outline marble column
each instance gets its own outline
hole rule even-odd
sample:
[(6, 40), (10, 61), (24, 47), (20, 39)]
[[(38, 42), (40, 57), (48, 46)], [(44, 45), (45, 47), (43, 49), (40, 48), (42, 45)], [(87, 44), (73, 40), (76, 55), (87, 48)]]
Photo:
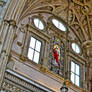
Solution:
[(4, 22), (1, 28), (0, 33), (0, 54), (2, 50), (2, 48), (4, 44), (5, 39), (9, 28), (9, 23), (6, 22), (8, 21), (4, 21)]
[(4, 76), (5, 71), (8, 60), (10, 56), (10, 52), (13, 41), (14, 36), (15, 34), (16, 26), (16, 22), (13, 20), (8, 20), (7, 23), (7, 25), (5, 25), (7, 29), (3, 30), (6, 34), (4, 38), (1, 51), (0, 58), (0, 87), (1, 87)]

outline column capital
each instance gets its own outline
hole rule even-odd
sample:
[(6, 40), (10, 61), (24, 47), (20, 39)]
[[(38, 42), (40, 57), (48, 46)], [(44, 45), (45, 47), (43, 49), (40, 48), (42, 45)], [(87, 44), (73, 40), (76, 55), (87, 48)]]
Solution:
[(84, 42), (82, 47), (86, 50), (86, 53), (88, 57), (92, 57), (92, 41), (90, 40)]
[(89, 41), (85, 41), (83, 44), (83, 47), (86, 48), (91, 48), (92, 46), (92, 41), (91, 40), (87, 40)]
[(14, 25), (12, 26), (17, 27), (16, 22), (17, 21), (10, 19), (12, 20), (4, 20), (4, 22), (9, 24), (10, 25)]

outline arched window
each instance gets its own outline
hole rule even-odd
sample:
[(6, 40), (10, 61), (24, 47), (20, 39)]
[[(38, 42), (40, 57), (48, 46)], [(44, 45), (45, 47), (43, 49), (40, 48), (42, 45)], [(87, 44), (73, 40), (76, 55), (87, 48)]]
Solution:
[(77, 55), (81, 53), (81, 49), (79, 45), (77, 43), (73, 42), (71, 43), (71, 47), (73, 51), (72, 53), (78, 53), (73, 56), (74, 58), (71, 58), (70, 63), (70, 68), (71, 66), (70, 71), (70, 79), (72, 83), (78, 86), (81, 86), (81, 82), (80, 79), (81, 81), (81, 76), (82, 74), (81, 69), (82, 65), (78, 62), (80, 60), (75, 59), (76, 56), (77, 58)]
[(72, 82), (74, 84), (78, 86), (80, 86), (80, 68), (79, 64), (78, 64), (73, 61), (71, 61), (71, 75), (70, 79)]
[(37, 39), (33, 37), (31, 37), (28, 51), (28, 58), (38, 64), (39, 62), (41, 50), (41, 45), (42, 45), (41, 41), (40, 41)]
[(36, 27), (41, 30), (44, 30), (44, 24), (41, 19), (37, 18), (34, 18), (33, 20), (35, 27)]
[(79, 54), (80, 52), (80, 48), (78, 44), (74, 43), (71, 44), (71, 45), (74, 52)]
[(49, 49), (50, 47), (49, 56), (48, 66), (50, 70), (57, 74), (61, 75), (63, 78), (64, 72), (64, 44), (60, 41), (61, 40), (55, 37), (54, 36), (51, 40), (50, 46)]
[(57, 28), (62, 31), (66, 31), (67, 30), (64, 24), (60, 21), (54, 18), (52, 20), (53, 25)]

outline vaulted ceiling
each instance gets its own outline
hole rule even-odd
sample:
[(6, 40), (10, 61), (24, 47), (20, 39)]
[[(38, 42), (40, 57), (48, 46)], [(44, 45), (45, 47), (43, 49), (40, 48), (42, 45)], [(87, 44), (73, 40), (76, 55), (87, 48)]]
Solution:
[[(71, 30), (70, 33), (72, 32), (76, 37), (77, 41), (84, 46), (84, 45), (88, 45), (92, 44), (92, 0), (69, 0), (69, 3), (68, 2), (68, 0), (27, 0), (27, 1), (21, 14), (20, 19), (21, 20), (25, 17), (32, 14), (39, 13), (45, 13), (59, 16), (60, 17), (66, 22), (67, 22), (67, 16), (68, 14), (68, 18), (69, 22), (68, 20), (69, 24), (68, 22), (69, 26), (69, 30)], [(68, 11), (68, 6), (69, 4), (69, 14)]]

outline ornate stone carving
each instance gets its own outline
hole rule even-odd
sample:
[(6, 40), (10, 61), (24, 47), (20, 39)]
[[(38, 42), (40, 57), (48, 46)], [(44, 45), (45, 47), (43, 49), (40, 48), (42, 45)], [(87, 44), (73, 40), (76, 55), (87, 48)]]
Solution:
[(13, 85), (7, 82), (3, 82), (3, 86), (2, 84), (3, 90), (4, 88), (6, 92), (8, 91), (9, 92), (29, 92), (27, 91), (26, 91), (17, 87), (16, 85)]
[[(4, 90), (5, 88), (6, 91), (13, 92), (32, 92), (30, 91), (35, 92), (48, 92), (45, 90), (40, 88), (35, 85), (33, 85), (36, 83), (33, 82), (34, 84), (31, 84), (27, 79), (25, 80), (26, 79), (22, 79), (18, 77), (15, 75), (11, 74), (8, 72), (5, 73), (5, 78), (2, 86)], [(38, 85), (39, 85), (41, 84), (36, 84)], [(49, 91), (52, 92), (54, 91)], [(17, 73), (16, 72), (16, 74), (17, 74)]]
[[(92, 9), (92, 1), (90, 0), (68, 0), (70, 1), (69, 14), (69, 26), (71, 29), (69, 30), (73, 30), (70, 32), (76, 36), (74, 36), (70, 35), (71, 39), (77, 39), (80, 43), (81, 45), (83, 42), (83, 46), (84, 50), (86, 48), (87, 55), (88, 57), (92, 57), (92, 40), (91, 42), (92, 38), (92, 11), (91, 13)], [(58, 16), (62, 18), (67, 22), (67, 0), (27, 0), (25, 4), (25, 6), (19, 18), (19, 19), (18, 23), (19, 22), (28, 15), (30, 14), (34, 14), (35, 16), (36, 12), (38, 14), (46, 15), (44, 14), (49, 13), (48, 16), (57, 15)], [(10, 79), (18, 84), (20, 84), (24, 86), (27, 85), (26, 87), (28, 87), (32, 89), (32, 87), (29, 87), (29, 84), (25, 83), (19, 79), (15, 78), (15, 76), (11, 76), (6, 74), (7, 76), (6, 78), (10, 80)], [(8, 56), (10, 49), (8, 51), (7, 48), (8, 45), (7, 45), (9, 41), (7, 41), (7, 43), (5, 47), (7, 47), (1, 52), (5, 54), (2, 58), (3, 61), (5, 56), (6, 56), (7, 61), (6, 62), (7, 63), (9, 57)], [(5, 84), (7, 87), (8, 88), (7, 84), (8, 86), (9, 84), (9, 88), (14, 88), (17, 89), (15, 88), (19, 89), (15, 91), (22, 92), (20, 91), (25, 92), (27, 91), (24, 91), (17, 87), (16, 88), (11, 85), (10, 83), (6, 82), (5, 83)], [(14, 27), (16, 27), (16, 22), (13, 20), (5, 20), (8, 24), (9, 22), (9, 26), (12, 25)], [(22, 46), (25, 45), (21, 42), (17, 42), (18, 46), (22, 48)], [(40, 67), (41, 71), (45, 73), (47, 71), (44, 67)], [(21, 59), (25, 61), (27, 59), (22, 55), (21, 54)], [(0, 1), (0, 5), (3, 6), (2, 0)], [(47, 16), (45, 16), (45, 19), (48, 23)], [(15, 36), (11, 39), (15, 38), (14, 39), (16, 38), (16, 33)], [(31, 29), (32, 31), (30, 32), (35, 32), (33, 31), (35, 30)], [(7, 35), (9, 36), (8, 38), (8, 40), (11, 35)], [(1, 62), (0, 65), (3, 63), (5, 63), (5, 62)], [(21, 0), (19, 1), (23, 2)], [(26, 49), (25, 46), (24, 49)], [(14, 92), (14, 90), (11, 91)], [(40, 35), (42, 38), (41, 34)], [(2, 39), (1, 35), (0, 36)], [(44, 34), (44, 36), (43, 39), (45, 36)], [(91, 41), (86, 41), (89, 40)], [(4, 31), (3, 29), (2, 31)], [(6, 52), (7, 50), (7, 54)], [(16, 14), (17, 16), (17, 13)], [(48, 38), (49, 40), (49, 37)], [(10, 48), (10, 45), (9, 46)], [(14, 81), (15, 80), (17, 81)]]
[(84, 41), (83, 46), (86, 50), (87, 55), (88, 57), (92, 57), (92, 40), (91, 42), (90, 40), (85, 42)]
[(18, 27), (16, 25), (16, 21), (14, 20), (5, 20), (3, 21), (9, 24), (9, 25), (13, 25), (14, 27)]

